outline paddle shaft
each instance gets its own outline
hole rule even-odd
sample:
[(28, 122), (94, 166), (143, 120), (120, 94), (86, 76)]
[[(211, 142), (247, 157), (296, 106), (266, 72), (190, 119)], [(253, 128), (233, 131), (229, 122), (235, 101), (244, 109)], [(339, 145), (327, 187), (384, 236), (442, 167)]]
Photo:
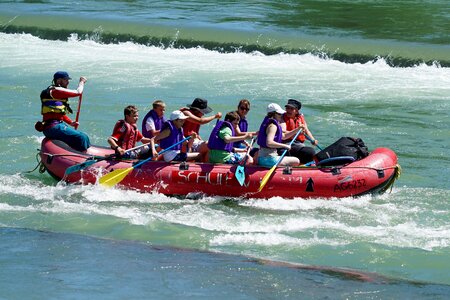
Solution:
[[(301, 128), (295, 135), (288, 145), (291, 146), (292, 146), (292, 145), (297, 138), (298, 136), (302, 131)], [(279, 166), (278, 165), (282, 160), (286, 154), (288, 150), (289, 149), (285, 149), (280, 157), (277, 162), (275, 166)]]
[[(88, 159), (84, 162), (73, 166), (68, 167), (65, 172), (65, 176), (70, 175), (70, 174), (75, 172), (80, 171), (98, 162), (109, 159), (113, 159), (116, 157), (116, 153), (111, 155), (100, 157), (95, 157)], [(143, 144), (127, 150), (124, 152), (128, 152), (142, 147), (149, 144)]]
[[(316, 142), (314, 141), (316, 140), (313, 140), (310, 136), (305, 133), (304, 136), (305, 134), (306, 139), (312, 143)], [(320, 150), (323, 150), (323, 148), (321, 148), (317, 143), (316, 147)]]
[[(97, 161), (99, 161), (109, 159), (115, 158), (118, 155), (114, 154), (111, 154), (113, 155), (108, 155), (97, 159)], [(149, 144), (147, 143), (145, 144), (141, 144), (143, 145), (136, 146), (132, 148), (125, 150), (125, 153), (141, 148)]]
[[(78, 123), (79, 119), (80, 112), (81, 108), (82, 98), (82, 94), (80, 94), (78, 104), (77, 112), (75, 122)], [(77, 124), (73, 127), (76, 129), (78, 128), (79, 124)]]
[(248, 148), (245, 155), (240, 161), (235, 171), (235, 176), (237, 180), (240, 183), (241, 187), (244, 183), (245, 179), (245, 165), (247, 161), (248, 157), (249, 154), (255, 141), (255, 138), (253, 138), (251, 144)]
[[(259, 188), (258, 191), (259, 192), (262, 190), (269, 180), (272, 174), (280, 163), (286, 154), (288, 150), (289, 149), (285, 149), (282, 154), (279, 158), (276, 163), (266, 174), (263, 178), (262, 180)], [(301, 128), (296, 134), (288, 145), (291, 146), (298, 136), (302, 131)]]
[[(146, 159), (131, 167), (122, 169), (117, 169), (103, 176), (99, 179), (99, 183), (105, 186), (111, 187), (121, 182), (131, 171), (140, 166), (151, 160), (154, 157), (148, 157), (150, 158)], [(165, 153), (165, 152), (170, 150), (176, 146), (191, 138), (191, 136), (188, 136), (182, 140), (159, 152), (158, 155)]]
[[(191, 136), (189, 136), (180, 141), (159, 152), (158, 155), (160, 155), (170, 150), (176, 146), (191, 138)], [(138, 167), (147, 162), (151, 160), (154, 157), (150, 157), (146, 159), (133, 166), (133, 168), (134, 168)]]
[(245, 155), (241, 160), (240, 165), (245, 165), (248, 158), (250, 152), (253, 147), (254, 141), (255, 143), (256, 138), (254, 137), (251, 142), (251, 143), (248, 148)]

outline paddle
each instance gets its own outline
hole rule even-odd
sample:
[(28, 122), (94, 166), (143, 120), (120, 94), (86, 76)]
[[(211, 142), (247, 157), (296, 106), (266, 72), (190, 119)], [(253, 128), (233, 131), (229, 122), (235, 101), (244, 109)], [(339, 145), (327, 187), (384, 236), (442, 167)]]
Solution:
[[(80, 112), (81, 108), (82, 98), (82, 94), (80, 94), (78, 103), (78, 107), (75, 121), (76, 122), (78, 123), (79, 119)], [(76, 124), (74, 127), (76, 129), (78, 128), (79, 124)]]
[[(285, 149), (282, 154), (279, 158), (276, 163), (266, 174), (263, 178), (260, 184), (260, 186), (258, 190), (258, 192), (262, 192), (261, 191), (267, 183), (271, 177), (272, 174), (282, 160), (283, 158), (286, 154), (288, 150), (286, 149)], [(291, 146), (298, 136), (302, 131), (303, 130), (299, 130), (293, 138), (289, 144), (289, 146)]]
[(245, 181), (245, 165), (248, 158), (248, 156), (256, 139), (256, 137), (254, 137), (250, 145), (247, 150), (245, 155), (241, 160), (238, 165), (235, 172), (235, 177), (242, 187)]
[[(64, 176), (67, 176), (75, 172), (80, 171), (100, 161), (111, 159), (113, 159), (117, 156), (113, 153), (112, 155), (92, 157), (88, 159), (84, 162), (79, 164), (68, 167), (65, 172)], [(149, 144), (143, 144), (129, 149), (125, 151), (125, 153), (131, 151), (138, 149)], [(157, 147), (157, 145), (154, 146)]]
[[(144, 164), (152, 159), (154, 157), (150, 157), (142, 161), (131, 167), (123, 169), (117, 169), (103, 176), (99, 179), (99, 183), (105, 186), (110, 187), (111, 187), (122, 181), (133, 169), (138, 167)], [(188, 136), (182, 140), (163, 150), (158, 153), (158, 155), (162, 154), (173, 148), (178, 145), (191, 138), (191, 136)]]
[[(305, 134), (306, 139), (312, 143), (316, 142), (314, 141), (316, 140), (313, 140), (310, 136), (305, 133), (304, 136)], [(323, 148), (321, 148), (317, 143), (316, 147), (320, 150), (323, 150)]]

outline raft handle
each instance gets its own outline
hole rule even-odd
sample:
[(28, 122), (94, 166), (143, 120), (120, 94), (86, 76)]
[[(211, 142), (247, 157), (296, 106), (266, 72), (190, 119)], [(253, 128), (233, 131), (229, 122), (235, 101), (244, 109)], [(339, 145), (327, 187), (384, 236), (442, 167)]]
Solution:
[(188, 164), (185, 162), (181, 162), (179, 166), (179, 170), (188, 170), (189, 168), (189, 164)]
[(340, 168), (333, 168), (331, 171), (332, 174), (335, 175), (340, 175), (341, 173), (341, 172)]
[(384, 178), (385, 177), (385, 173), (383, 169), (379, 169), (378, 171), (377, 169), (378, 178)]
[(53, 155), (49, 154), (48, 156), (47, 154), (47, 164), (51, 164), (53, 159)]
[(282, 174), (287, 175), (291, 175), (292, 173), (292, 168), (290, 166), (286, 166), (283, 170)]

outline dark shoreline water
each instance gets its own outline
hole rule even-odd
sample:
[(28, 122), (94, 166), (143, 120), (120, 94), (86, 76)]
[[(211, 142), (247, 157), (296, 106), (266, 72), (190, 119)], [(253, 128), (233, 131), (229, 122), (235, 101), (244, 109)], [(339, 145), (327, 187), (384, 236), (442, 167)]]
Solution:
[(350, 270), (311, 267), (249, 258), (241, 256), (150, 245), (132, 242), (102, 239), (72, 234), (3, 227), (0, 231), (0, 260), (2, 264), (0, 271), (0, 289), (5, 299), (48, 298), (58, 299), (89, 298), (115, 299), (123, 297), (132, 298), (171, 299), (178, 297), (200, 299), (204, 298), (227, 299), (271, 299), (307, 297), (308, 299), (343, 298), (374, 299), (372, 298), (434, 299), (445, 298), (450, 292), (450, 286), (398, 280)]

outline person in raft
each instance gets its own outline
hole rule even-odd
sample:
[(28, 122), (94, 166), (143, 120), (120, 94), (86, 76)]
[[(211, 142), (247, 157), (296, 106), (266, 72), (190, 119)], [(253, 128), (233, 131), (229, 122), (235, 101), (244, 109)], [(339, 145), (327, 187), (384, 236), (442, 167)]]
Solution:
[(138, 129), (136, 124), (139, 117), (138, 109), (134, 105), (130, 105), (124, 108), (124, 119), (117, 121), (114, 127), (112, 135), (108, 139), (107, 141), (118, 157), (132, 159), (149, 157), (155, 155), (154, 148), (150, 145), (146, 145), (130, 151), (127, 150), (134, 148), (139, 141), (145, 144), (151, 143), (152, 139), (144, 137)]
[[(293, 99), (289, 99), (285, 106), (286, 112), (283, 116), (283, 121), (284, 121), (281, 125), (283, 131), (290, 131), (299, 127), (303, 127), (303, 132), (300, 133), (297, 138), (292, 144), (290, 149), (289, 154), (298, 158), (301, 163), (307, 163), (313, 160), (313, 156), (316, 154), (314, 148), (306, 146), (304, 143), (306, 139), (306, 135), (311, 138), (312, 145), (316, 146), (318, 142), (309, 130), (304, 117), (300, 112), (301, 107), (301, 103), (297, 100)], [(292, 138), (282, 141), (288, 144), (292, 141)]]
[[(257, 164), (266, 167), (271, 167), (275, 165), (280, 157), (276, 150), (280, 148), (290, 150), (290, 146), (282, 143), (283, 139), (292, 138), (298, 131), (304, 127), (300, 126), (293, 130), (285, 132), (282, 131), (282, 126), (279, 124), (283, 122), (282, 116), (285, 112), (277, 103), (271, 103), (266, 107), (267, 114), (262, 123), (259, 130), (257, 141), (261, 148), (258, 152), (258, 157)], [(292, 166), (299, 165), (300, 162), (298, 158), (293, 156), (284, 156), (279, 165), (290, 165)]]
[[(236, 129), (236, 136), (240, 136), (246, 134), (248, 131), (248, 122), (246, 117), (250, 109), (250, 101), (246, 99), (243, 99), (239, 101), (236, 112), (239, 116), (239, 123), (237, 128)], [(238, 141), (233, 143), (233, 147), (238, 148), (245, 148), (249, 145), (242, 141)], [(256, 135), (256, 132), (252, 132), (251, 131), (252, 135)]]
[(84, 76), (80, 77), (77, 89), (75, 90), (68, 89), (70, 77), (68, 73), (64, 71), (59, 71), (53, 74), (53, 81), (51, 85), (41, 92), (40, 96), (41, 102), (41, 113), (44, 121), (35, 123), (35, 129), (42, 132), (47, 138), (52, 139), (61, 140), (74, 149), (82, 152), (87, 150), (90, 146), (90, 142), (89, 138), (86, 134), (68, 126), (77, 127), (79, 123), (71, 120), (66, 113), (72, 113), (68, 98), (77, 97), (82, 95), (84, 89), (84, 85), (87, 80)]
[[(238, 164), (246, 154), (244, 148), (234, 148), (232, 143), (242, 141), (255, 135), (251, 132), (246, 132), (237, 137), (236, 134), (240, 118), (237, 112), (233, 111), (226, 114), (223, 122), (219, 120), (212, 131), (208, 141), (209, 155), (209, 162), (215, 163)], [(253, 159), (249, 155), (247, 162), (249, 164), (253, 163)]]
[(164, 114), (166, 107), (165, 103), (161, 100), (155, 100), (152, 104), (152, 108), (146, 115), (143, 119), (142, 124), (142, 133), (144, 137), (151, 138), (157, 135), (161, 130), (162, 126), (166, 120)]
[[(183, 126), (188, 117), (179, 110), (174, 110), (170, 116), (170, 120), (166, 121), (163, 125), (160, 133), (154, 138), (154, 142), (152, 144), (153, 150), (155, 143), (159, 143), (160, 148), (165, 149), (179, 142), (185, 138), (183, 130)], [(163, 155), (164, 161), (168, 162), (173, 161), (177, 161), (198, 160), (201, 154), (197, 152), (188, 152), (189, 148), (190, 150), (193, 142), (196, 136), (196, 132), (191, 132), (191, 139), (184, 143), (176, 146), (170, 150), (166, 151)]]
[(212, 112), (212, 109), (208, 105), (208, 101), (204, 99), (200, 98), (195, 98), (193, 102), (189, 105), (180, 109), (181, 112), (188, 117), (183, 125), (183, 129), (185, 137), (189, 136), (193, 133), (196, 133), (196, 137), (193, 141), (192, 146), (192, 152), (199, 152), (201, 155), (200, 160), (204, 160), (208, 152), (207, 142), (202, 139), (199, 134), (200, 126), (208, 123), (216, 119), (220, 119), (223, 113), (219, 112), (212, 116), (204, 116)]

